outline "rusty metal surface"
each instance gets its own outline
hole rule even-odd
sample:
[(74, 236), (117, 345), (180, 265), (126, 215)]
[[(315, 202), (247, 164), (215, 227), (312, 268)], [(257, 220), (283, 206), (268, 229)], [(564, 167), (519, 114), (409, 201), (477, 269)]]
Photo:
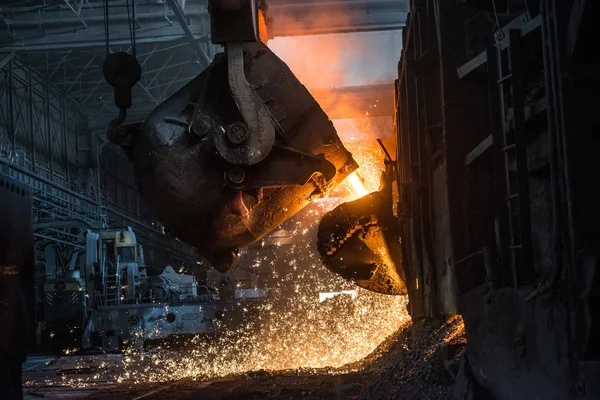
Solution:
[(119, 340), (129, 341), (135, 347), (142, 348), (144, 340), (167, 339), (184, 335), (203, 335), (228, 331), (233, 331), (238, 327), (259, 316), (261, 308), (269, 299), (245, 299), (242, 304), (238, 300), (171, 305), (164, 303), (140, 304), (127, 304), (112, 306), (105, 306), (91, 311), (92, 326), (100, 332), (104, 350), (108, 352), (119, 352)]
[[(131, 147), (125, 148), (134, 165), (139, 189), (150, 209), (165, 226), (165, 230), (181, 240), (197, 247), (202, 255), (219, 270), (226, 271), (235, 263), (238, 249), (257, 241), (316, 198), (321, 196), (338, 184), (357, 167), (349, 152), (343, 146), (331, 122), (307, 90), (295, 77), (286, 65), (261, 43), (243, 44), (245, 76), (248, 82), (268, 110), (276, 124), (276, 135), (275, 147), (291, 148), (314, 157), (321, 155), (335, 167), (336, 173), (330, 180), (330, 174), (315, 167), (312, 176), (306, 184), (292, 186), (282, 181), (281, 186), (245, 189), (243, 184), (232, 188), (225, 179), (233, 166), (218, 156), (211, 136), (225, 132), (227, 127), (243, 119), (229, 91), (226, 56), (217, 56), (209, 68), (154, 110), (145, 123), (135, 134)], [(290, 172), (297, 168), (307, 169), (301, 156), (287, 166)], [(261, 162), (261, 169), (271, 169), (269, 156)], [(239, 171), (232, 171), (233, 180), (240, 180)]]
[(388, 184), (383, 190), (370, 194), (352, 202), (344, 203), (325, 215), (319, 224), (318, 243), (318, 248), (326, 267), (359, 286), (372, 291), (384, 294), (399, 295), (407, 294), (406, 279), (403, 267), (400, 246), (400, 240), (392, 212), (392, 203), (391, 188)]
[(232, 43), (226, 45), (228, 80), (231, 94), (243, 119), (244, 123), (237, 122), (226, 128), (225, 136), (221, 130), (213, 130), (211, 135), (219, 153), (226, 161), (238, 165), (253, 165), (265, 159), (271, 151), (275, 142), (275, 126), (268, 110), (257, 95), (252, 89), (247, 81), (244, 72), (242, 43)]

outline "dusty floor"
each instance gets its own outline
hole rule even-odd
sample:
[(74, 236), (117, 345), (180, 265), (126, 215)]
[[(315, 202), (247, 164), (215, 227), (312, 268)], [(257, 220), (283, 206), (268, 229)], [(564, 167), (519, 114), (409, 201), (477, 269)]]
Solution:
[[(263, 399), (305, 399), (309, 400), (360, 399), (452, 399), (452, 376), (464, 339), (463, 325), (461, 318), (455, 317), (444, 321), (420, 321), (400, 330), (385, 341), (371, 355), (357, 363), (337, 369), (293, 370), (271, 372), (260, 371), (206, 381), (186, 379), (158, 384), (115, 384), (109, 376), (94, 380), (94, 384), (76, 388), (76, 382), (94, 376), (94, 370), (79, 362), (75, 368), (69, 366), (67, 357), (51, 362), (42, 359), (34, 360), (24, 367), (24, 380), (29, 382), (25, 389), (25, 399), (47, 398), (52, 399), (80, 398), (93, 399), (234, 399), (238, 400)], [(107, 356), (106, 363), (110, 364), (112, 358)]]

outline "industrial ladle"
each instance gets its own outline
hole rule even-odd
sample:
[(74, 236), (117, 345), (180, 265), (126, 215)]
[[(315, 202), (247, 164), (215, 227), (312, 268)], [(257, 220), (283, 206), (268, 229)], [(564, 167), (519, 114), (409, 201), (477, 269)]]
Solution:
[[(258, 241), (315, 199), (324, 196), (358, 167), (340, 140), (332, 123), (316, 101), (285, 64), (265, 44), (269, 37), (269, 21), (265, 2), (253, 0), (209, 0), (213, 43), (223, 45), (226, 52), (217, 54), (211, 64), (199, 75), (154, 109), (143, 123), (124, 123), (126, 109), (131, 106), (130, 88), (139, 80), (138, 64), (128, 55), (113, 56), (105, 69), (106, 80), (115, 87), (115, 100), (120, 110), (120, 117), (111, 122), (109, 138), (122, 148), (132, 163), (138, 189), (152, 214), (161, 221), (165, 233), (196, 247), (201, 255), (218, 271), (227, 272), (236, 264), (240, 249)], [(380, 264), (368, 251), (370, 272)], [(372, 290), (388, 290), (389, 285), (365, 285)], [(362, 255), (353, 260), (355, 265), (361, 264)], [(388, 291), (394, 293), (404, 292), (403, 287)]]

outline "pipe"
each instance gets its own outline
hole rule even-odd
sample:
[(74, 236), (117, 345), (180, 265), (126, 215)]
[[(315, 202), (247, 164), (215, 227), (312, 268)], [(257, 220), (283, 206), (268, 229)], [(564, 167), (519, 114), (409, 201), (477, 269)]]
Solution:
[[(558, 132), (559, 126), (555, 126), (557, 119), (555, 106), (557, 101), (554, 90), (551, 101), (547, 101), (548, 107), (547, 115), (550, 144), (550, 155), (549, 159), (550, 169), (550, 175), (551, 197), (553, 221), (553, 227), (552, 231), (553, 237), (553, 267), (551, 276), (548, 282), (546, 291), (555, 287), (563, 267), (562, 262), (562, 242), (561, 238), (562, 226), (562, 216), (560, 204), (561, 199), (559, 183), (560, 175), (558, 165)], [(542, 29), (546, 31), (542, 33), (543, 41), (548, 33), (548, 28), (544, 21), (548, 21), (546, 6), (546, 2), (542, 2), (544, 17), (542, 24)], [(553, 61), (549, 53), (548, 44), (552, 45), (552, 39), (543, 46), (545, 64), (549, 66)], [(552, 86), (555, 70), (551, 75), (545, 70), (546, 95), (548, 99), (548, 91)]]
[(74, 227), (82, 229), (100, 229), (100, 227), (95, 226), (83, 220), (79, 219), (68, 219), (66, 220), (62, 220), (50, 221), (46, 222), (34, 223), (33, 226), (34, 230), (38, 230), (50, 228), (67, 228)]
[(556, 286), (561, 272), (563, 268), (561, 231), (562, 233), (562, 216), (560, 204), (561, 197), (558, 181), (560, 177), (558, 166), (558, 142), (557, 123), (556, 108), (555, 108), (557, 100), (553, 89), (553, 79), (555, 72), (553, 66), (552, 56), (548, 47), (553, 45), (552, 39), (548, 40), (548, 20), (547, 1), (542, 1), (540, 5), (540, 13), (542, 16), (542, 42), (544, 73), (547, 104), (547, 120), (550, 152), (549, 159), (551, 198), (551, 204), (553, 220), (552, 232), (553, 254), (553, 262), (550, 276), (547, 280), (542, 279), (537, 287), (524, 301), (530, 301), (537, 296), (545, 294)]

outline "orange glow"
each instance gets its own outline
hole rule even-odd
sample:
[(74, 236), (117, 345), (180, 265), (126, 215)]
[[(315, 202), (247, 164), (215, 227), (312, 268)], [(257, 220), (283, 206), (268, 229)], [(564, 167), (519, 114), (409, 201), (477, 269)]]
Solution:
[(379, 190), (381, 181), (381, 176), (385, 167), (384, 162), (384, 154), (375, 139), (382, 133), (374, 130), (369, 123), (368, 118), (362, 119), (350, 119), (333, 121), (339, 136), (344, 145), (352, 154), (360, 168), (355, 172), (340, 185), (342, 190), (347, 190), (349, 194), (343, 196), (347, 202), (362, 197), (367, 194)]
[[(319, 302), (319, 293), (356, 288), (341, 277), (325, 269), (316, 250), (314, 233), (323, 215), (342, 202), (355, 200), (379, 189), (385, 156), (375, 139), (389, 140), (392, 132), (390, 115), (389, 124), (368, 116), (368, 110), (356, 110), (353, 100), (333, 91), (337, 85), (352, 85), (346, 55), (350, 52), (361, 52), (346, 35), (319, 35), (311, 37), (276, 39), (268, 41), (271, 47), (324, 108), (349, 111), (340, 115), (362, 115), (362, 118), (337, 119), (333, 122), (341, 140), (360, 167), (332, 192), (329, 198), (317, 200), (313, 208), (305, 211), (306, 220), (298, 220), (292, 232), (293, 245), (281, 248), (280, 256), (290, 267), (289, 271), (279, 270), (268, 254), (255, 257), (253, 266), (269, 266), (277, 283), (273, 289), (285, 295), (263, 305), (259, 316), (231, 331), (227, 331), (210, 341), (200, 335), (190, 339), (186, 351), (176, 352), (168, 347), (160, 347), (148, 352), (128, 351), (121, 357), (76, 357), (81, 368), (93, 363), (99, 372), (95, 375), (67, 380), (66, 375), (36, 382), (26, 382), (28, 386), (57, 384), (84, 387), (98, 384), (98, 379), (130, 385), (139, 383), (171, 381), (184, 378), (199, 380), (227, 376), (253, 370), (276, 370), (348, 366), (342, 370), (331, 369), (330, 374), (346, 372), (359, 368), (351, 364), (368, 355), (387, 338), (410, 320), (406, 310), (407, 297), (383, 295), (359, 289), (354, 300), (340, 298), (328, 304)], [(297, 31), (311, 26), (298, 26), (298, 21), (277, 19), (276, 24), (289, 26), (293, 23)], [(316, 24), (320, 18), (329, 20), (331, 15), (312, 15), (302, 19)], [(377, 70), (377, 60), (364, 59), (364, 67)]]
[(355, 172), (346, 178), (348, 186), (352, 189), (351, 190), (353, 197), (360, 198), (368, 194), (368, 192), (358, 175), (358, 172)]
[[(349, 65), (350, 55), (359, 57), (363, 49), (358, 48), (351, 36), (346, 34), (328, 34), (303, 37), (277, 38), (269, 42), (269, 46), (287, 65), (325, 110), (335, 110), (336, 115), (351, 116), (363, 116), (358, 118), (348, 118), (333, 120), (334, 125), (343, 144), (352, 154), (360, 168), (348, 177), (331, 195), (347, 201), (354, 200), (380, 189), (381, 174), (384, 169), (384, 154), (375, 139), (380, 138), (385, 141), (392, 136), (391, 117), (370, 118), (366, 109), (358, 109), (355, 99), (335, 89), (342, 86), (362, 85), (366, 82), (356, 82), (358, 68), (364, 68), (359, 75), (365, 76), (375, 69), (368, 67), (373, 60), (364, 60), (364, 67)], [(295, 20), (276, 22), (293, 28), (294, 31), (308, 30), (313, 26), (318, 26), (321, 19), (329, 19), (327, 15), (312, 15), (302, 19), (306, 25), (302, 26)], [(394, 148), (387, 148), (393, 154)], [(371, 79), (378, 79), (377, 74)], [(384, 121), (389, 118), (389, 123)]]
[(265, 44), (267, 44), (269, 39), (267, 22), (263, 13), (264, 12), (259, 12), (258, 14), (259, 36), (261, 41)]

